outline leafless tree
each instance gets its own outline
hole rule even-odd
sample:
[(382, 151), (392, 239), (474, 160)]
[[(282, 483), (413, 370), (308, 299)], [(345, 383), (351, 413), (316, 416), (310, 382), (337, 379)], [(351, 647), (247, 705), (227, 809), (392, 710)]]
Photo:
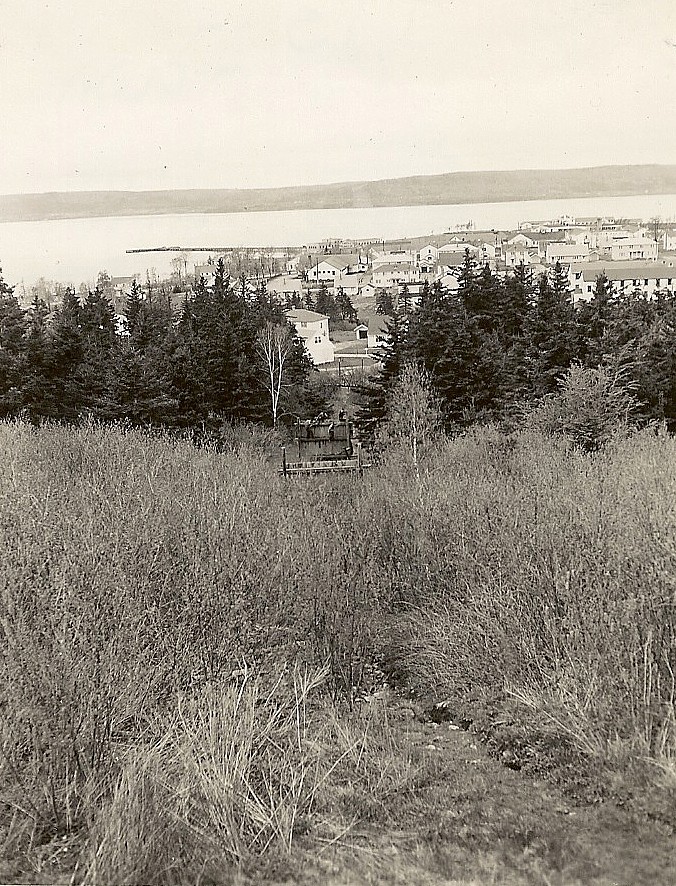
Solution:
[(293, 347), (293, 337), (289, 327), (268, 321), (262, 329), (257, 334), (256, 349), (261, 361), (265, 374), (265, 386), (270, 394), (273, 426), (277, 427), (279, 401), (283, 385), (285, 365)]

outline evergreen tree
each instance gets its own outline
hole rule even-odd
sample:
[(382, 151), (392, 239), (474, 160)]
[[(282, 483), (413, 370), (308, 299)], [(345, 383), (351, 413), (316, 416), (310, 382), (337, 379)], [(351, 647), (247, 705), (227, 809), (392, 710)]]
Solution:
[(337, 309), (342, 320), (347, 320), (351, 322), (356, 322), (357, 318), (357, 313), (351, 300), (345, 292), (342, 286), (339, 289), (335, 299)]
[(80, 310), (80, 326), (83, 348), (83, 357), (75, 372), (75, 377), (83, 394), (83, 406), (90, 414), (105, 416), (109, 411), (107, 384), (110, 367), (115, 360), (119, 342), (117, 335), (117, 324), (113, 306), (105, 291), (98, 287), (93, 292), (89, 292)]
[(128, 333), (133, 335), (137, 323), (137, 319), (143, 308), (142, 291), (135, 277), (131, 285), (131, 290), (129, 295), (126, 300), (125, 313), (125, 326)]
[(333, 294), (327, 290), (326, 284), (322, 282), (317, 296), (315, 309), (318, 313), (323, 314), (334, 320), (339, 316), (339, 312)]
[(29, 311), (22, 371), (22, 389), (24, 406), (34, 421), (44, 417), (58, 417), (59, 412), (52, 377), (51, 354), (49, 343), (48, 323), (49, 311), (47, 304), (36, 295)]
[(80, 371), (80, 367), (84, 358), (85, 348), (81, 324), (81, 314), (82, 310), (79, 298), (72, 289), (67, 288), (61, 305), (54, 313), (48, 332), (48, 344), (50, 355), (53, 407), (55, 417), (71, 420), (76, 419), (85, 402), (85, 390)]
[(410, 311), (410, 297), (409, 288), (407, 283), (403, 283), (399, 295), (398, 309), (400, 314), (405, 317), (409, 315)]
[(545, 274), (538, 280), (534, 307), (528, 327), (528, 346), (527, 359), (532, 393), (537, 397), (558, 391), (558, 383), (572, 363), (579, 355), (578, 332), (567, 277), (557, 261), (551, 278)]
[(603, 272), (597, 278), (592, 299), (580, 307), (578, 317), (581, 339), (582, 356), (587, 365), (592, 367), (600, 365), (603, 359), (604, 351), (604, 339), (608, 325), (611, 319), (615, 298), (613, 287), (611, 282)]
[(406, 336), (406, 326), (395, 312), (386, 326), (387, 341), (382, 350), (382, 367), (375, 381), (367, 383), (358, 390), (358, 398), (362, 402), (357, 412), (356, 423), (362, 440), (368, 445), (374, 442), (378, 428), (386, 420), (388, 399), (405, 360)]
[(136, 425), (171, 425), (176, 423), (178, 402), (171, 394), (168, 380), (150, 355), (134, 349), (133, 344), (129, 341), (120, 347), (118, 354), (107, 375), (107, 402), (100, 407), (101, 416), (108, 419), (125, 419)]
[(22, 406), (21, 383), (21, 367), (24, 349), (24, 337), (27, 327), (26, 315), (14, 294), (14, 287), (9, 286), (4, 280), (0, 268), (0, 417), (17, 414)]
[(392, 317), (395, 312), (394, 302), (391, 294), (389, 291), (382, 289), (378, 289), (376, 293), (376, 313), (385, 316)]

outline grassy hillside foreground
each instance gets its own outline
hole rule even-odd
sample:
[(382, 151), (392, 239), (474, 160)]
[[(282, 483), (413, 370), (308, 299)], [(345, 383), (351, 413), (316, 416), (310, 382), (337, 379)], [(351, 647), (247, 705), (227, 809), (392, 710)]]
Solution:
[(0, 528), (4, 545), (0, 571), (0, 837), (3, 881), (117, 883), (296, 882), (626, 884), (675, 883), (676, 722), (674, 716), (676, 640), (676, 440), (648, 431), (587, 456), (551, 439), (525, 433), (505, 437), (488, 428), (441, 444), (426, 455), (418, 475), (397, 450), (362, 479), (319, 478), (283, 483), (266, 452), (250, 444), (224, 454), (137, 432), (97, 427), (35, 429), (21, 423), (0, 425)]

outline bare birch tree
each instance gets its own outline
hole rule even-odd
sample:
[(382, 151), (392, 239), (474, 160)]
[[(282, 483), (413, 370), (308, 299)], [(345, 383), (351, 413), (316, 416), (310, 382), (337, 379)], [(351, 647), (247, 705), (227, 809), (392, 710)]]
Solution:
[(376, 437), (376, 447), (384, 449), (394, 446), (398, 446), (409, 455), (418, 479), (420, 479), (419, 463), (421, 454), (438, 436), (441, 430), (441, 414), (438, 400), (432, 391), (430, 379), (425, 370), (413, 363), (407, 363), (403, 368), (392, 390), (387, 407), (387, 418), (384, 424), (379, 430)]
[(293, 337), (289, 327), (268, 321), (263, 328), (259, 330), (256, 342), (256, 350), (260, 358), (265, 374), (265, 386), (271, 396), (271, 409), (274, 427), (277, 426), (279, 404), (285, 373), (285, 366), (293, 347)]

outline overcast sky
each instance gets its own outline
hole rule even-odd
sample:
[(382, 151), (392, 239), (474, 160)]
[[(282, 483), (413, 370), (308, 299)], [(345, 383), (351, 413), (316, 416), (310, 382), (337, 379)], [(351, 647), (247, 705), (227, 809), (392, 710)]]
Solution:
[(329, 0), (162, 0), (105, 0), (0, 0), (0, 193), (62, 190), (277, 186), (483, 169), (566, 167), (628, 163), (676, 163), (676, 0)]

